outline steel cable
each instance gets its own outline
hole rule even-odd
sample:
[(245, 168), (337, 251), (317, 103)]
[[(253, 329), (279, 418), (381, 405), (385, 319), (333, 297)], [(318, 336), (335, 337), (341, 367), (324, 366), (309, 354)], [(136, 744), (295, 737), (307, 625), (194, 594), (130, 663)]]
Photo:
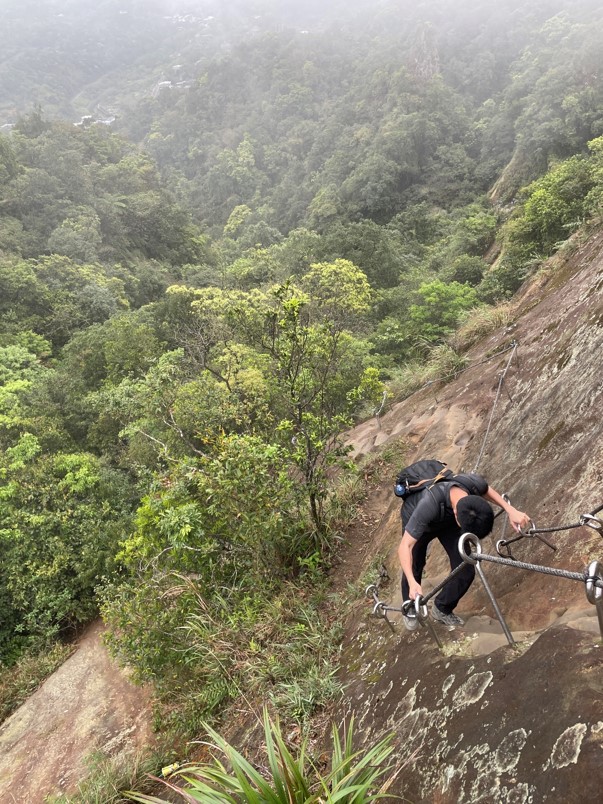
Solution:
[(476, 472), (483, 456), (486, 444), (492, 424), (493, 418), (502, 389), (503, 383), (517, 349), (518, 345), (516, 341), (514, 341), (511, 347), (512, 351), (508, 359), (507, 364), (500, 376), (497, 391), (491, 412), (480, 452), (478, 458), (472, 471)]
[(493, 556), (483, 553), (471, 554), (472, 561), (485, 561), (535, 572), (542, 574), (546, 574), (571, 580), (576, 580), (582, 582), (592, 581), (595, 587), (603, 589), (603, 583), (600, 579), (589, 576), (586, 572), (578, 573), (556, 568), (543, 566), (497, 556)]
[(448, 576), (426, 595), (422, 596), (422, 602), (426, 604), (430, 600), (443, 589), (446, 584), (455, 577), (465, 568), (465, 564), (462, 563), (454, 569)]

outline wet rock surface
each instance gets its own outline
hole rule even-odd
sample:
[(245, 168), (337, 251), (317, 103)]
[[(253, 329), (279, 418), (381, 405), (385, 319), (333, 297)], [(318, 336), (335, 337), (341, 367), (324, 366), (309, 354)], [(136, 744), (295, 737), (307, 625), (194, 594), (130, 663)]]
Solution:
[(354, 711), (364, 744), (370, 745), (391, 731), (396, 735), (396, 762), (408, 763), (391, 789), (415, 804), (434, 802), (467, 803), (480, 802), (580, 802), (600, 799), (603, 740), (603, 649), (591, 636), (561, 625), (545, 632), (526, 650), (502, 647), (488, 656), (476, 658), (443, 655), (425, 633), (403, 634), (397, 639), (386, 638), (386, 651), (375, 650), (375, 636), (367, 631), (357, 635), (347, 655), (362, 657), (347, 692), (347, 708)]

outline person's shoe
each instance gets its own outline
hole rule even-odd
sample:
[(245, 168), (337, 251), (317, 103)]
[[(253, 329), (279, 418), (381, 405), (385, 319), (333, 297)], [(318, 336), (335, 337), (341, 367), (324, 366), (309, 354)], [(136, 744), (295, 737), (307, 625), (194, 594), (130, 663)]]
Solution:
[(432, 615), (433, 619), (448, 626), (464, 626), (464, 620), (454, 613), (449, 613), (447, 614), (439, 610), (435, 604), (432, 606)]
[(413, 631), (417, 629), (419, 625), (418, 619), (415, 615), (411, 615), (403, 614), (402, 617), (405, 628), (409, 631)]

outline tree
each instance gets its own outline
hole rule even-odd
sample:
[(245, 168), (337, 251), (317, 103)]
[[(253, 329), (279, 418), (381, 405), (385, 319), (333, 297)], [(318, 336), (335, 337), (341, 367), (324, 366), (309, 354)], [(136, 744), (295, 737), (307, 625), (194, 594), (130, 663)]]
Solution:
[(148, 404), (145, 430), (169, 450), (175, 433), (181, 435), (180, 448), (205, 452), (214, 437), (213, 428), (218, 411), (224, 415), (223, 426), (229, 433), (239, 433), (248, 428), (271, 441), (276, 431), (300, 474), (308, 497), (313, 525), (318, 535), (324, 528), (322, 506), (328, 489), (326, 467), (343, 456), (339, 437), (365, 399), (381, 398), (382, 389), (376, 369), (370, 367), (365, 343), (352, 331), (364, 328), (373, 295), (365, 275), (349, 261), (337, 260), (333, 263), (314, 263), (298, 285), (286, 281), (267, 292), (170, 287), (162, 316), (182, 347), (190, 368), (200, 376), (187, 380), (179, 390), (165, 386), (161, 401)]
[(73, 210), (61, 224), (53, 230), (48, 239), (48, 249), (53, 253), (62, 254), (80, 263), (90, 263), (97, 260), (102, 242), (102, 236), (100, 230), (100, 218), (92, 208), (80, 208)]
[(420, 301), (410, 306), (409, 315), (412, 324), (411, 339), (420, 342), (435, 343), (453, 330), (457, 325), (462, 314), (477, 305), (477, 296), (475, 290), (469, 286), (454, 281), (447, 284), (438, 279), (422, 284), (418, 292)]
[(26, 403), (26, 398), (34, 382), (41, 381), (48, 373), (36, 354), (24, 346), (14, 344), (4, 347), (0, 347), (0, 444), (4, 447), (10, 446), (18, 435), (32, 426), (32, 411)]
[(314, 264), (301, 282), (306, 291), (288, 282), (274, 288), (271, 294), (254, 309), (241, 304), (229, 313), (235, 328), (269, 357), (279, 391), (274, 408), (278, 430), (302, 476), (308, 497), (312, 519), (318, 535), (324, 530), (323, 505), (327, 489), (326, 466), (345, 455), (339, 437), (363, 399), (379, 397), (381, 388), (377, 372), (366, 366), (362, 343), (348, 331), (360, 324), (368, 312), (371, 292), (365, 276), (357, 267), (343, 259), (332, 263)]
[(16, 622), (15, 631), (32, 639), (45, 640), (61, 630), (89, 620), (96, 613), (95, 588), (103, 574), (110, 573), (119, 538), (129, 523), (130, 492), (123, 476), (103, 467), (97, 458), (83, 453), (48, 454), (43, 452), (37, 438), (25, 432), (15, 443), (0, 454), (0, 469), (4, 482), (0, 495), (0, 543), (3, 555), (1, 581), (9, 597), (8, 611), (0, 611), (0, 633), (4, 633), (8, 623)]
[(541, 178), (526, 188), (524, 204), (515, 217), (522, 216), (524, 224), (522, 238), (527, 235), (536, 249), (546, 255), (551, 253), (556, 242), (565, 240), (569, 236), (571, 227), (575, 228), (581, 223), (585, 213), (584, 200), (593, 186), (592, 165), (585, 157), (576, 156), (558, 164)]
[(4, 186), (17, 175), (19, 167), (16, 155), (9, 139), (3, 135), (0, 135), (0, 186)]

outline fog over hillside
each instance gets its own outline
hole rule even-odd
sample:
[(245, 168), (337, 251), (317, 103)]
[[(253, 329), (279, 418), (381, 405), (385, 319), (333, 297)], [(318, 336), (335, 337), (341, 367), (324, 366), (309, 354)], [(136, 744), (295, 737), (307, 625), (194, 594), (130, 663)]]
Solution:
[[(417, 25), (431, 26), (443, 49), (462, 47), (478, 35), (487, 18), (501, 13), (500, 33), (508, 27), (507, 13), (519, 4), (514, 0), (507, 0), (493, 9), (481, 0), (440, 0), (419, 4), (401, 0), (381, 0), (371, 3), (366, 0), (318, 2), (314, 0), (232, 0), (107, 0), (98, 3), (76, 0), (1, 0), (0, 53), (0, 125), (13, 122), (39, 104), (48, 116), (76, 119), (81, 115), (116, 111), (124, 99), (130, 101), (147, 96), (160, 81), (178, 82), (195, 80), (204, 64), (226, 53), (241, 40), (249, 43), (259, 35), (287, 30), (307, 37), (331, 29), (330, 40), (334, 45), (344, 31), (353, 30), (363, 38), (378, 36), (377, 48), (398, 40), (398, 48)], [(597, 7), (593, 0), (543, 0), (530, 4), (530, 14), (520, 23), (526, 28), (530, 15), (536, 21), (565, 10), (581, 11)], [(510, 33), (517, 44), (518, 32), (515, 27)]]
[[(49, 116), (72, 118), (81, 114), (94, 113), (96, 103), (113, 105), (120, 96), (133, 93), (134, 97), (150, 92), (154, 81), (193, 76), (193, 65), (223, 53), (236, 42), (263, 32), (293, 26), (302, 30), (319, 27), (340, 16), (351, 17), (355, 11), (369, 5), (363, 0), (353, 3), (281, 2), (262, 0), (111, 0), (96, 3), (77, 0), (1, 0), (2, 25), (0, 29), (0, 124), (9, 123), (39, 104)], [(99, 93), (93, 86), (103, 78), (107, 85)]]

